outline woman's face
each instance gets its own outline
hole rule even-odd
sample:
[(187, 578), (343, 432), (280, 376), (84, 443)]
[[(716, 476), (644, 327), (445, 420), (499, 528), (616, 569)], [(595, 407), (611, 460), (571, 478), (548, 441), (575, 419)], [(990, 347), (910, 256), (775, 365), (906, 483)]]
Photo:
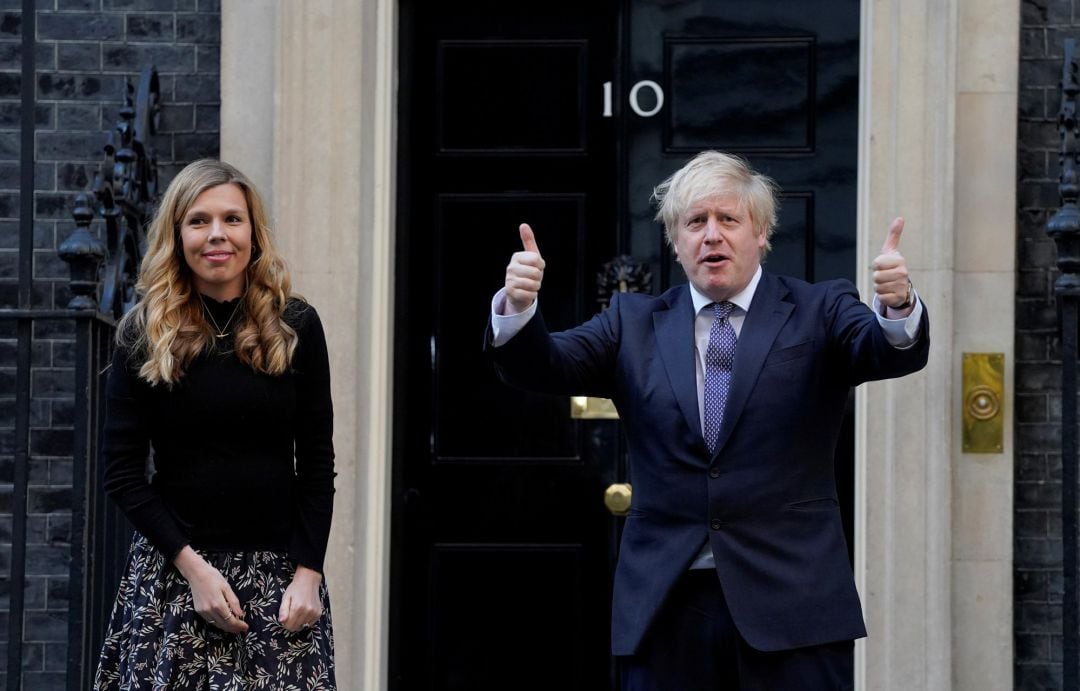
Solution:
[(233, 182), (205, 189), (195, 200), (181, 221), (180, 234), (184, 258), (193, 273), (195, 287), (201, 293), (221, 302), (242, 295), (245, 288), (245, 271), (251, 260), (252, 230), (249, 210), (243, 190)]

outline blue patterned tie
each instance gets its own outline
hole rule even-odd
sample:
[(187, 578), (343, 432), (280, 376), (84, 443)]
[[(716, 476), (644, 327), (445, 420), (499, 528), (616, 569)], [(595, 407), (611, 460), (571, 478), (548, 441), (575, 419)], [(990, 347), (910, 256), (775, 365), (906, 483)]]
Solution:
[(726, 301), (721, 303), (711, 303), (715, 316), (711, 327), (705, 360), (704, 415), (704, 435), (710, 454), (715, 452), (729, 390), (736, 345), (736, 334), (728, 319), (734, 307), (733, 303)]

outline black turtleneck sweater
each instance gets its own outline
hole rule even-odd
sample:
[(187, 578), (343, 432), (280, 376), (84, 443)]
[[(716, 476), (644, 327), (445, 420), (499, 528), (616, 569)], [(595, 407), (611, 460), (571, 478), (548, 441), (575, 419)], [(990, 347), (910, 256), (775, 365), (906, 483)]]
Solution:
[[(299, 341), (290, 370), (279, 377), (261, 374), (239, 361), (232, 351), (233, 338), (244, 315), (241, 309), (226, 329), (230, 334), (193, 360), (180, 380), (171, 387), (149, 384), (137, 376), (143, 359), (122, 347), (114, 354), (106, 388), (108, 406), (103, 441), (106, 492), (117, 501), (137, 530), (171, 561), (186, 544), (207, 551), (284, 550), (297, 563), (322, 572), (332, 513), (333, 481), (332, 411), (327, 350), (322, 326), (315, 309), (298, 299), (290, 299), (284, 318), (297, 332)], [(224, 326), (241, 298), (223, 303), (204, 298), (217, 324)], [(146, 464), (152, 447), (154, 473), (148, 482)]]

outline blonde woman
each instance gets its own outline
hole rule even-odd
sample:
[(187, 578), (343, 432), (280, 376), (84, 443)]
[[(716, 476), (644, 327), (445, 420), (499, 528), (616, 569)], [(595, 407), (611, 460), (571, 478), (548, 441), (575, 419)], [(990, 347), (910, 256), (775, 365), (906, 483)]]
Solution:
[[(108, 409), (103, 444), (106, 489), (135, 526), (136, 533), (99, 662), (96, 689), (160, 689), (335, 688), (332, 627), (322, 568), (332, 514), (333, 482), (332, 412), (326, 344), (321, 323), (313, 307), (291, 294), (287, 268), (272, 244), (264, 205), (248, 178), (227, 163), (205, 158), (184, 168), (169, 185), (153, 222), (137, 288), (142, 298), (121, 323), (107, 386)], [(154, 474), (146, 476), (152, 450)]]

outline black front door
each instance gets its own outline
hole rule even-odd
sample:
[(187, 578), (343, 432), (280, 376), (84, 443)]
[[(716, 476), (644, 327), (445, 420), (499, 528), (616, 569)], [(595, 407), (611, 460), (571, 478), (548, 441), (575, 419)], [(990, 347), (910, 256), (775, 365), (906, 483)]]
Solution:
[(684, 279), (665, 247), (648, 201), (651, 187), (701, 148), (718, 148), (743, 154), (785, 186), (781, 226), (769, 267), (812, 279), (853, 274), (858, 2), (843, 1), (748, 3), (575, 2), (544, 0), (427, 3), (405, 0), (400, 5), (400, 89), (391, 624), (391, 688), (478, 691), (489, 689), (616, 689), (615, 669), (608, 655), (610, 587), (621, 521), (603, 506), (604, 488), (627, 479), (617, 422), (572, 420), (568, 398), (528, 394), (500, 385), (481, 353), (482, 330), (511, 253), (520, 247), (517, 225), (529, 221), (548, 265), (540, 306), (551, 329), (573, 327), (599, 309), (596, 274), (614, 254), (629, 253), (652, 269), (654, 292)]
[(615, 67), (615, 5), (539, 1), (401, 4), (401, 155), (398, 262), (392, 613), (392, 689), (600, 689), (609, 687), (608, 624), (612, 519), (601, 502), (610, 463), (596, 455), (611, 455), (612, 422), (590, 434), (586, 426), (571, 419), (568, 398), (522, 394), (498, 383), (480, 348), (493, 293), (501, 286), (511, 252), (521, 248), (517, 224), (529, 221), (548, 264), (542, 299), (544, 315), (553, 328), (567, 328), (591, 316), (594, 268), (614, 252), (614, 124), (604, 120), (594, 97)]

